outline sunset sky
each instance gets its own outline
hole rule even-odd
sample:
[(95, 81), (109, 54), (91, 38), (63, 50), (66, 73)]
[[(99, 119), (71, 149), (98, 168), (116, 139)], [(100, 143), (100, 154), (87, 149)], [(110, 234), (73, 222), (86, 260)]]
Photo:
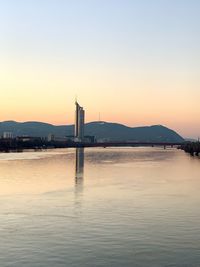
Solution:
[(10, 120), (23, 121), (41, 121), (56, 124), (70, 124), (74, 122), (74, 100), (77, 95), (80, 103), (86, 109), (86, 122), (97, 120), (101, 112), (101, 120), (116, 122), (132, 126), (161, 124), (173, 129), (185, 137), (200, 137), (200, 0), (194, 0), (28, 0), (0, 0), (0, 90), (1, 94), (0, 121)]

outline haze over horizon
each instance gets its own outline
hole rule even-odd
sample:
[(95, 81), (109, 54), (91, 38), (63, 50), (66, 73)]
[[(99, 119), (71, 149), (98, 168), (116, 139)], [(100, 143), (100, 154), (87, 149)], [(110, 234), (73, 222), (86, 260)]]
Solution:
[(176, 131), (184, 137), (193, 137), (197, 138), (200, 134), (200, 111), (199, 102), (200, 92), (199, 88), (200, 82), (200, 37), (199, 33), (200, 23), (199, 16), (200, 2), (196, 0), (186, 1), (175, 0), (171, 1), (162, 0), (120, 1), (94, 1), (88, 0), (82, 1), (40, 0), (30, 1), (20, 0), (16, 1), (12, 0), (4, 1), (0, 0), (0, 28), (1, 32), (0, 41), (0, 67), (1, 75), (0, 80), (1, 98), (0, 121), (12, 120), (19, 121), (41, 121), (57, 125), (74, 124), (74, 99), (77, 94), (80, 104), (86, 109), (86, 121), (97, 121), (101, 111), (101, 120), (120, 123), (133, 127), (137, 126), (162, 124)]

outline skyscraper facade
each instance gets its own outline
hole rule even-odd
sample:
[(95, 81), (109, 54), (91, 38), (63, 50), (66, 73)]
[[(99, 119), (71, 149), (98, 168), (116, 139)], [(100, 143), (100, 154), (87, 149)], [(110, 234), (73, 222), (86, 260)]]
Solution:
[(75, 105), (76, 105), (75, 120), (75, 131), (74, 135), (76, 140), (80, 142), (83, 142), (84, 140), (84, 130), (85, 116), (85, 112), (83, 108), (83, 107), (80, 106), (76, 100)]

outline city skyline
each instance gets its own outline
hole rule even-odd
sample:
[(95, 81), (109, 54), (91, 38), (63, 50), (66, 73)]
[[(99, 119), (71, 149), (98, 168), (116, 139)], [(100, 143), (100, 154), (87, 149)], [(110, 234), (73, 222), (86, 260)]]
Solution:
[(81, 1), (67, 2), (49, 0), (29, 2), (23, 0), (0, 1), (0, 25), (1, 33), (0, 52), (1, 60), (0, 64), (1, 76), (0, 80), (1, 98), (0, 121), (10, 120), (21, 121), (41, 121), (57, 125), (74, 124), (74, 107), (72, 103), (75, 95), (78, 95), (83, 106), (87, 107), (87, 115), (86, 122), (97, 121), (101, 111), (101, 120), (120, 123), (133, 127), (137, 126), (161, 124), (173, 129), (185, 137), (198, 137), (200, 132), (200, 113), (199, 102), (200, 92), (199, 87), (200, 83), (199, 66), (200, 59), (199, 44), (200, 40), (199, 31), (200, 24), (199, 17), (200, 2), (193, 0), (189, 2), (176, 0), (172, 1), (147, 0), (137, 1)]

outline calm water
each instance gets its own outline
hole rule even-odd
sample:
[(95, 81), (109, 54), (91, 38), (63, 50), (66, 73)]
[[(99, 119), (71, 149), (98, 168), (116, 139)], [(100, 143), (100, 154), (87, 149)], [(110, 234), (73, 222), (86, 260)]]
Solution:
[(161, 267), (165, 266), (200, 267), (200, 159), (190, 157), (183, 152), (175, 149), (164, 150), (159, 148), (114, 148), (112, 149), (58, 150), (43, 152), (35, 152), (0, 154), (0, 267), (31, 267), (55, 267), (59, 266), (72, 267), (124, 267), (128, 266), (139, 267)]

